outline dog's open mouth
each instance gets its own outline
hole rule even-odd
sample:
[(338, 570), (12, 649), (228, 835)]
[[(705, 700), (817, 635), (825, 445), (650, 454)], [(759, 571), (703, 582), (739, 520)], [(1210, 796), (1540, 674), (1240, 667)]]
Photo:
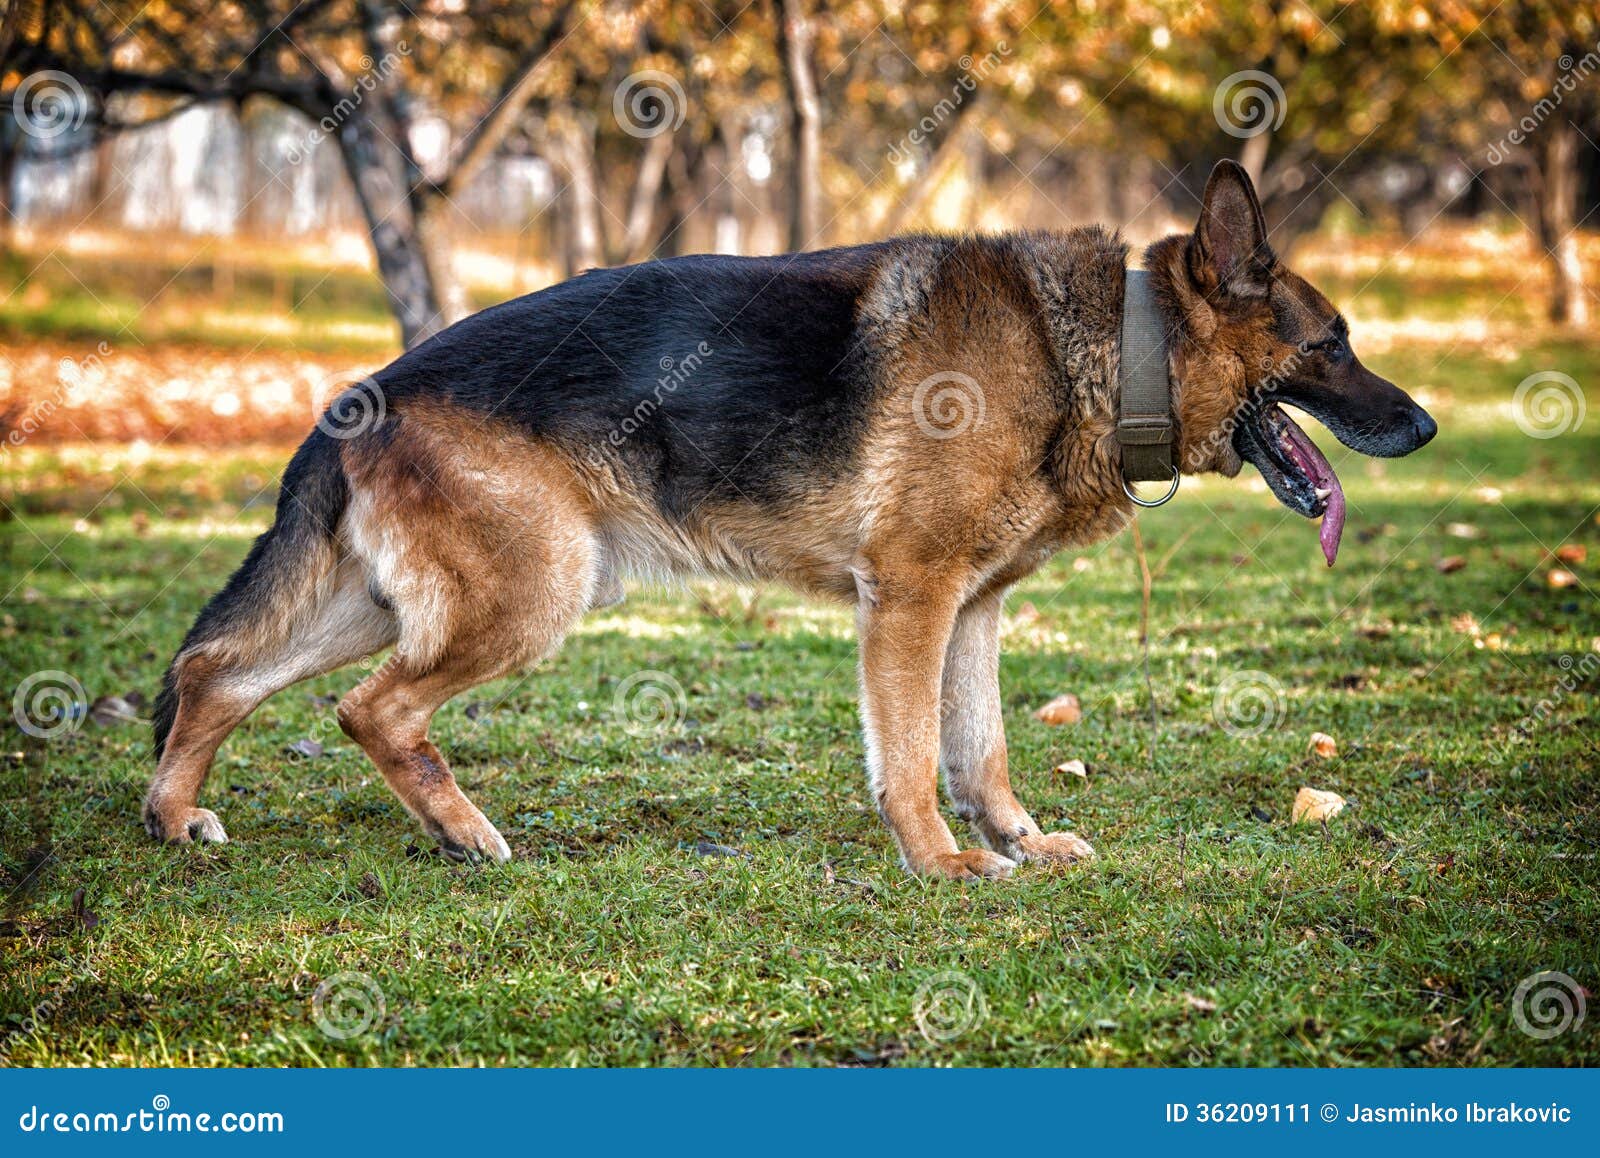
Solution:
[(1321, 517), (1320, 542), (1329, 567), (1333, 565), (1337, 555), (1346, 513), (1345, 495), (1331, 464), (1299, 426), (1273, 402), (1252, 406), (1242, 415), (1232, 441), (1240, 456), (1255, 465), (1279, 500), (1290, 509), (1310, 518)]

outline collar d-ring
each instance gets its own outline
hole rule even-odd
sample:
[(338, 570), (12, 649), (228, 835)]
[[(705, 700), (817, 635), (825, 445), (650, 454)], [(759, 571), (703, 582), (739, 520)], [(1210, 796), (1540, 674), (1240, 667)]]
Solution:
[(1135, 493), (1127, 480), (1123, 480), (1123, 489), (1128, 498), (1139, 507), (1149, 509), (1157, 508), (1166, 504), (1177, 494), (1181, 480), (1181, 475), (1174, 472), (1169, 490), (1160, 498), (1154, 501), (1145, 500)]

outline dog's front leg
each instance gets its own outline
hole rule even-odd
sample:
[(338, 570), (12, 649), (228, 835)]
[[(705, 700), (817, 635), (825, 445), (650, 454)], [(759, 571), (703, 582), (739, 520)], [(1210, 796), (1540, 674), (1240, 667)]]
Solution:
[(1090, 844), (1068, 832), (1044, 833), (1014, 795), (1010, 780), (998, 677), (1003, 590), (980, 596), (959, 611), (951, 634), (943, 667), (941, 749), (947, 788), (958, 815), (969, 822), (985, 845), (1013, 860), (1069, 863), (1095, 855)]
[(959, 600), (954, 590), (929, 590), (930, 583), (864, 582), (857, 615), (861, 666), (862, 714), (871, 786), (881, 814), (894, 835), (906, 870), (922, 875), (958, 878), (995, 878), (1007, 875), (1015, 862), (986, 849), (960, 850), (938, 807), (938, 775), (941, 668)]

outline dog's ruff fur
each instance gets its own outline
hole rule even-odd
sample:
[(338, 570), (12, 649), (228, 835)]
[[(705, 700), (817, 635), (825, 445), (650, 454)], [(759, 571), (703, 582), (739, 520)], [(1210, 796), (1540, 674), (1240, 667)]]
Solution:
[[(1002, 602), (1008, 589), (1064, 547), (1088, 545), (1121, 530), (1130, 516), (1115, 436), (1117, 363), (1126, 248), (1113, 234), (1091, 229), (981, 237), (908, 237), (868, 246), (766, 259), (690, 257), (591, 273), (474, 316), (401, 357), (341, 404), (382, 403), (383, 416), (349, 438), (313, 432), (286, 469), (275, 522), (196, 622), (173, 662), (155, 715), (159, 763), (144, 809), (150, 833), (167, 841), (226, 840), (220, 820), (197, 801), (216, 748), (258, 704), (284, 687), (393, 647), (393, 654), (340, 703), (338, 718), (427, 831), (453, 856), (507, 860), (508, 844), (462, 792), (427, 732), (431, 715), (452, 696), (548, 656), (586, 609), (621, 598), (620, 576), (719, 575), (776, 581), (857, 607), (862, 711), (872, 792), (909, 871), (947, 877), (1004, 877), (1020, 861), (1068, 863), (1093, 854), (1077, 835), (1042, 831), (1011, 791), (997, 675)], [(1269, 254), (1248, 183), (1236, 166), (1214, 175), (1197, 233), (1159, 241), (1146, 255), (1166, 327), (1182, 470), (1236, 472), (1241, 462), (1227, 428), (1267, 366), (1337, 320), (1331, 305)], [(962, 849), (939, 810), (940, 768), (951, 800), (982, 846)]]

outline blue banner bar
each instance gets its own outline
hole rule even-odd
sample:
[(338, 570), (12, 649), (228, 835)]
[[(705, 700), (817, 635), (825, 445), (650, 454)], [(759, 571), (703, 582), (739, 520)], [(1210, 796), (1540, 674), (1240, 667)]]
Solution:
[(1537, 1144), (1553, 1153), (1600, 1153), (1600, 1078), (1578, 1070), (1202, 1071), (600, 1071), (146, 1070), (0, 1072), (0, 1153), (15, 1155), (94, 1149), (119, 1152), (194, 1147), (286, 1152), (350, 1145), (404, 1147), (408, 1153), (481, 1151), (486, 1145), (522, 1152), (633, 1152), (662, 1149), (770, 1155), (877, 1150), (883, 1153), (1032, 1149), (1071, 1155), (1089, 1145), (1129, 1152), (1341, 1154), (1413, 1153), (1420, 1147), (1448, 1147), (1448, 1153), (1505, 1153), (1508, 1145)]

